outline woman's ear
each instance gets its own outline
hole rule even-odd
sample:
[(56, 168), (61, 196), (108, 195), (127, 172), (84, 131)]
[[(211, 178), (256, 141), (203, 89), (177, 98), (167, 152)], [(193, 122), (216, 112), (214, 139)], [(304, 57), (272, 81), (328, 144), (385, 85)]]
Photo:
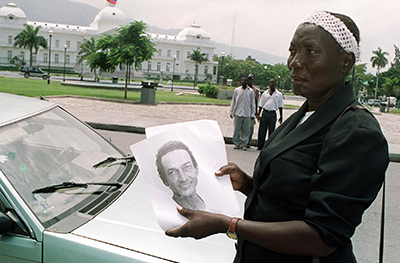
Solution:
[(348, 75), (350, 71), (353, 67), (355, 63), (355, 55), (352, 53), (348, 53), (346, 52), (344, 56), (343, 56), (341, 72), (345, 75)]

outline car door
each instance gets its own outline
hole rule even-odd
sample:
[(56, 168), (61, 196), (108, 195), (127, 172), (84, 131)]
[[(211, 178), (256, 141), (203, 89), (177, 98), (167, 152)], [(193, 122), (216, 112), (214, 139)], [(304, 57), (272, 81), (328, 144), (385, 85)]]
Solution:
[(31, 70), (32, 73), (31, 74), (32, 76), (37, 77), (41, 77), (41, 73), (39, 69), (35, 67), (32, 67)]
[(2, 191), (0, 193), (0, 208), (1, 212), (9, 216), (16, 223), (16, 227), (14, 229), (11, 233), (4, 234), (0, 236), (0, 262), (14, 263), (27, 262), (42, 262), (42, 243), (33, 238), (31, 233), (33, 233), (26, 224), (21, 218), (11, 204), (7, 199)]

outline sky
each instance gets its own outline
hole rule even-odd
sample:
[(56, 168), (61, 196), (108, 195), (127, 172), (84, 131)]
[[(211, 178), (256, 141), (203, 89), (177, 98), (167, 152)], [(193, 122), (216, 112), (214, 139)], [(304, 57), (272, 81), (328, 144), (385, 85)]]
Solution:
[[(372, 68), (370, 59), (373, 55), (372, 51), (380, 47), (389, 54), (388, 58), (389, 64), (384, 70), (388, 69), (394, 57), (394, 44), (400, 47), (400, 22), (398, 10), (400, 10), (400, 1), (390, 0), (244, 0), (134, 0), (117, 0), (117, 5), (127, 16), (164, 29), (179, 28), (186, 28), (194, 22), (199, 25), (210, 35), (212, 40), (230, 45), (246, 47), (264, 51), (270, 54), (282, 57), (287, 57), (289, 44), (297, 26), (315, 11), (320, 11), (324, 10), (347, 15), (351, 17), (359, 27), (361, 35), (361, 63), (367, 63), (368, 72), (375, 74), (377, 69)], [(73, 0), (91, 5), (101, 9), (107, 6), (106, 0)], [(230, 54), (230, 49), (225, 52)]]

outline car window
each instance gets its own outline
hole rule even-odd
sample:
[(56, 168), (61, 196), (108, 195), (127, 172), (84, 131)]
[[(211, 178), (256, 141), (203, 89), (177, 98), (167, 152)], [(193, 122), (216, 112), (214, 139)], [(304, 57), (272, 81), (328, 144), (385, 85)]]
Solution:
[(115, 148), (96, 133), (58, 107), (54, 109), (7, 126), (0, 127), (0, 164), (0, 168), (25, 202), (35, 214), (45, 227), (55, 223), (69, 213), (75, 211), (85, 203), (99, 196), (96, 192), (102, 186), (91, 186), (86, 189), (71, 189), (67, 191), (60, 191), (49, 194), (32, 194), (33, 190), (39, 188), (68, 181), (73, 181), (78, 183), (97, 182), (106, 182), (111, 180), (122, 168), (118, 165), (95, 170), (92, 165), (110, 156), (122, 157), (122, 153)]

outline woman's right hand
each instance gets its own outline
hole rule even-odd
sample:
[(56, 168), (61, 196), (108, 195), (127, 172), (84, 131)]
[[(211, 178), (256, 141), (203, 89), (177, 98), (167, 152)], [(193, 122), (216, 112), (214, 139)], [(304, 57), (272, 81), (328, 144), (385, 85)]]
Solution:
[(241, 192), (246, 195), (247, 195), (251, 192), (252, 188), (252, 178), (248, 175), (234, 163), (228, 163), (227, 165), (223, 166), (217, 171), (215, 173), (216, 176), (222, 176), (228, 174), (230, 175), (230, 179), (234, 190), (237, 190)]

